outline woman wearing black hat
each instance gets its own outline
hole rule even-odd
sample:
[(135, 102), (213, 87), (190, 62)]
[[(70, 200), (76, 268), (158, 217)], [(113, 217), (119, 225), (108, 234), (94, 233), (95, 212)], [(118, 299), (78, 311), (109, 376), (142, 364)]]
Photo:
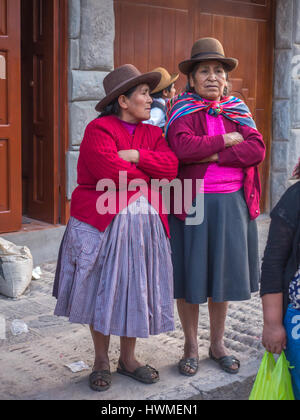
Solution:
[(58, 298), (54, 314), (68, 317), (71, 322), (89, 324), (95, 347), (95, 359), (93, 371), (90, 376), (90, 387), (97, 391), (105, 391), (110, 387), (111, 381), (110, 365), (108, 353), (111, 334), (120, 336), (120, 353), (117, 372), (145, 383), (156, 383), (159, 379), (159, 372), (148, 365), (142, 366), (135, 358), (136, 338), (174, 330), (173, 309), (173, 279), (167, 215), (162, 213), (161, 196), (157, 191), (152, 191), (150, 183), (152, 178), (172, 180), (177, 175), (178, 160), (167, 144), (159, 128), (141, 123), (149, 118), (152, 100), (149, 93), (160, 81), (160, 74), (155, 72), (141, 74), (133, 65), (125, 65), (113, 71), (104, 79), (105, 97), (95, 108), (102, 114), (87, 126), (81, 146), (78, 164), (78, 186), (72, 194), (70, 219), (61, 245), (53, 293)]

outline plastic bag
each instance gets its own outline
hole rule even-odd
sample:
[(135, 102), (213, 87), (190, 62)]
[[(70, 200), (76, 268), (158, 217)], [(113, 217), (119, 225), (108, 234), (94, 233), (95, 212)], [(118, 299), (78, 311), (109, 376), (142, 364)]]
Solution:
[(0, 293), (11, 298), (17, 298), (23, 293), (31, 282), (33, 265), (33, 260), (29, 249), (25, 246), (18, 246), (0, 237)]
[(35, 267), (32, 271), (32, 279), (37, 280), (39, 280), (41, 278), (42, 272), (41, 268), (38, 266), (39, 267)]
[(84, 362), (83, 361), (80, 361), (65, 365), (67, 367), (74, 373), (76, 373), (85, 370), (89, 370), (89, 366)]
[(282, 352), (276, 363), (272, 354), (266, 351), (263, 358), (253, 387), (250, 395), (249, 400), (295, 400), (292, 387), (291, 376), (289, 370), (289, 363), (286, 358), (284, 352)]
[(12, 321), (11, 327), (11, 331), (14, 336), (19, 335), (23, 333), (27, 333), (29, 332), (27, 324), (21, 320), (17, 319), (16, 319)]
[(253, 387), (250, 395), (249, 400), (268, 400), (269, 398), (272, 376), (276, 363), (273, 354), (268, 352), (265, 352)]
[(289, 370), (289, 363), (287, 360), (284, 352), (282, 352), (277, 362), (272, 375), (270, 394), (273, 400), (295, 400), (292, 386), (291, 377)]

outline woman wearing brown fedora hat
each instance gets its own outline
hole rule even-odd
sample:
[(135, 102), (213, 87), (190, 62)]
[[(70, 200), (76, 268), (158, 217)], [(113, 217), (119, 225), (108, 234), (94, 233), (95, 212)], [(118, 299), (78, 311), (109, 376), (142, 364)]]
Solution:
[(97, 391), (106, 391), (111, 385), (110, 362), (108, 357), (110, 334), (120, 336), (120, 353), (117, 372), (145, 383), (156, 383), (159, 379), (159, 372), (148, 365), (143, 365), (135, 359), (136, 338), (162, 333), (174, 329), (173, 310), (173, 287), (172, 266), (167, 215), (162, 213), (161, 196), (157, 191), (152, 191), (150, 183), (152, 178), (172, 180), (177, 175), (178, 161), (175, 155), (170, 149), (159, 128), (141, 123), (149, 118), (152, 100), (149, 93), (159, 84), (161, 75), (156, 72), (141, 74), (133, 65), (124, 65), (108, 74), (104, 80), (105, 97), (95, 107), (102, 114), (87, 126), (81, 146), (78, 164), (78, 186), (73, 193), (71, 203), (71, 216), (60, 249), (53, 293), (57, 300), (55, 314), (68, 317), (71, 322), (89, 324), (95, 348), (95, 363), (89, 379), (91, 388)]
[[(202, 38), (193, 45), (191, 58), (180, 63), (179, 68), (188, 78), (187, 91), (172, 100), (168, 112), (168, 124), (166, 130), (167, 140), (179, 159), (179, 178), (183, 183), (187, 179), (193, 179), (193, 205), (197, 207), (197, 201), (201, 195), (204, 199), (204, 221), (200, 224), (193, 224), (187, 208), (180, 214), (170, 215), (170, 223), (175, 295), (179, 314), (185, 334), (184, 355), (178, 365), (180, 373), (190, 376), (197, 372), (199, 362), (197, 337), (199, 305), (208, 301), (210, 320), (210, 341), (209, 356), (221, 366), (227, 373), (238, 373), (240, 361), (229, 354), (224, 344), (225, 324), (228, 302), (250, 299), (251, 293), (258, 290), (259, 268), (257, 228), (255, 219), (259, 214), (260, 184), (257, 165), (265, 158), (265, 146), (261, 135), (257, 130), (249, 110), (241, 100), (232, 96), (227, 96), (227, 74), (238, 66), (238, 60), (225, 56), (222, 44), (214, 38)], [(197, 182), (200, 178), (204, 180), (203, 188), (197, 191)]]

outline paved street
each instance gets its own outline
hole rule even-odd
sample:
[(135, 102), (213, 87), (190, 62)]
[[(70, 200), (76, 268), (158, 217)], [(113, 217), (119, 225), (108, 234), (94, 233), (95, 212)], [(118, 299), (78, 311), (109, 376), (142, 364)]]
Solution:
[[(236, 355), (243, 363), (239, 375), (229, 375), (221, 371), (215, 363), (208, 359), (209, 337), (207, 305), (200, 305), (199, 330), (199, 350), (201, 363), (199, 371), (195, 377), (189, 378), (178, 374), (177, 363), (182, 356), (183, 346), (183, 333), (176, 313), (176, 331), (145, 339), (139, 339), (137, 346), (137, 357), (142, 361), (156, 367), (160, 372), (161, 381), (153, 385), (143, 385), (129, 378), (113, 373), (112, 386), (106, 393), (97, 393), (89, 389), (87, 380), (90, 370), (74, 373), (64, 365), (83, 360), (91, 368), (93, 364), (93, 348), (88, 326), (70, 324), (66, 319), (53, 316), (55, 301), (51, 294), (56, 262), (41, 265), (42, 275), (41, 280), (34, 280), (21, 299), (15, 300), (0, 297), (0, 314), (6, 323), (6, 339), (0, 340), (0, 362), (1, 368), (0, 399), (85, 399), (89, 400), (172, 399), (246, 399), (263, 353), (261, 342), (262, 319), (260, 299), (256, 293), (250, 301), (231, 303), (228, 317), (225, 342), (230, 351)], [(112, 336), (110, 349), (111, 371), (115, 372), (119, 353), (119, 339)], [(14, 337), (10, 330), (13, 319), (22, 319), (28, 326), (29, 332)], [(264, 247), (269, 223), (268, 218), (264, 217), (259, 222), (261, 254)]]

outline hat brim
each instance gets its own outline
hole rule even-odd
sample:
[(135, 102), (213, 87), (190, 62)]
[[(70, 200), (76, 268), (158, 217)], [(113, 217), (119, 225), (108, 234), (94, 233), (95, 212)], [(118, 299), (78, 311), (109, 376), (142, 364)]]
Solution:
[(160, 86), (159, 87), (160, 82), (152, 92), (151, 90), (151, 94), (154, 94), (161, 91), (161, 90), (165, 89), (172, 84), (176, 82), (180, 75), (177, 73), (173, 73), (170, 78), (164, 85)]
[(95, 107), (96, 111), (100, 112), (104, 110), (104, 108), (121, 95), (125, 93), (130, 89), (141, 84), (145, 84), (149, 85), (150, 91), (154, 89), (159, 83), (161, 79), (161, 74), (158, 72), (149, 72), (133, 78), (128, 80), (124, 82), (119, 85), (99, 102)]
[(205, 61), (211, 61), (213, 60), (218, 61), (226, 65), (226, 70), (229, 72), (234, 70), (238, 65), (238, 60), (234, 58), (229, 58), (217, 56), (213, 54), (212, 55), (208, 55), (204, 57), (191, 59), (187, 60), (184, 61), (179, 64), (179, 69), (183, 74), (188, 75), (191, 71), (195, 64)]

